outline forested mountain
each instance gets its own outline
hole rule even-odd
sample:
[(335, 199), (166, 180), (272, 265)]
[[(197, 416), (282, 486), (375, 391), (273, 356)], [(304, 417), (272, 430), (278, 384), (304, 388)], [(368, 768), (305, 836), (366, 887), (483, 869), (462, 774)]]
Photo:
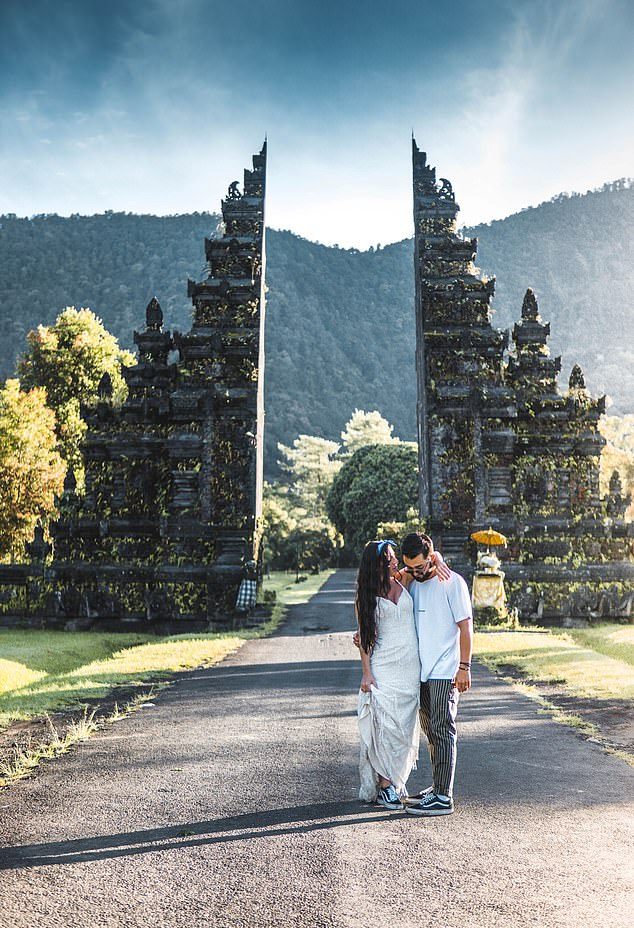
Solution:
[(535, 289), (543, 319), (551, 321), (551, 354), (562, 355), (561, 385), (566, 387), (571, 367), (576, 361), (583, 368), (589, 388), (596, 394), (606, 393), (615, 401), (610, 413), (634, 413), (634, 186), (625, 181), (619, 181), (584, 195), (561, 195), (551, 201), (492, 223), (465, 230), (465, 234), (475, 235), (479, 238), (478, 264), (482, 270), (497, 277), (494, 323), (501, 328), (509, 327), (518, 316), (527, 285)]
[[(267, 234), (267, 324), (266, 345), (267, 471), (275, 468), (277, 441), (290, 442), (300, 431), (336, 439), (354, 407), (379, 410), (395, 427), (395, 433), (406, 439), (415, 438), (415, 398), (412, 240), (369, 251), (328, 247), (302, 239), (290, 232), (270, 230)], [(479, 236), (478, 266), (497, 277), (496, 325), (507, 328), (519, 315), (523, 293), (529, 284), (537, 293), (543, 317), (552, 322), (552, 353), (563, 355), (562, 386), (574, 361), (582, 363), (590, 389), (613, 396), (612, 412), (634, 412), (633, 323), (634, 258), (631, 231), (634, 221), (634, 188), (619, 182), (585, 195), (564, 196), (496, 222), (464, 231)], [(51, 323), (66, 305), (90, 306), (125, 347), (133, 347), (132, 331), (143, 327), (145, 304), (154, 293), (162, 303), (167, 328), (188, 329), (191, 308), (186, 296), (186, 277), (200, 278), (204, 272), (203, 237), (213, 233), (218, 218), (208, 212), (164, 217), (116, 213), (91, 216), (0, 217), (0, 375), (10, 376), (28, 330), (40, 323)]]

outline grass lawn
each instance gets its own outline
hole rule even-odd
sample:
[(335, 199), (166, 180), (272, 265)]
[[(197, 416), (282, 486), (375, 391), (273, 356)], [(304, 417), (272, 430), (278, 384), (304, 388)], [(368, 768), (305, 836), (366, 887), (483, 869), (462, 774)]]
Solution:
[(103, 696), (119, 686), (134, 687), (171, 677), (174, 672), (215, 663), (240, 647), (246, 640), (268, 634), (280, 623), (287, 606), (307, 601), (334, 571), (325, 571), (295, 584), (293, 574), (273, 573), (265, 580), (264, 589), (274, 589), (277, 597), (271, 620), (257, 629), (222, 633), (196, 633), (163, 637), (132, 633), (76, 632), (0, 629), (0, 732), (14, 721), (26, 720), (67, 708), (98, 703)]
[(485, 631), (475, 630), (474, 655), (496, 670), (510, 664), (535, 681), (560, 684), (571, 694), (586, 698), (605, 699), (630, 699), (634, 697), (634, 625), (605, 624), (586, 629), (549, 630)]
[(275, 591), (277, 598), (277, 602), (286, 607), (307, 602), (335, 572), (334, 569), (323, 570), (320, 574), (305, 576), (299, 583), (295, 583), (295, 574), (280, 571), (272, 573), (264, 579), (263, 591), (270, 590)]

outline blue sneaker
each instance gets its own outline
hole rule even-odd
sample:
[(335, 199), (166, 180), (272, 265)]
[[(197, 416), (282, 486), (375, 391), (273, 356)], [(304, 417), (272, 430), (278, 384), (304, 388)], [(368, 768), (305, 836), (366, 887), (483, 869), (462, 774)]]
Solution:
[(392, 810), (403, 809), (403, 804), (392, 784), (388, 786), (379, 789), (376, 803), (388, 809)]
[(405, 810), (407, 813), (420, 816), (435, 816), (452, 814), (454, 810), (453, 801), (451, 798), (442, 798), (434, 792), (430, 792), (421, 799), (421, 801), (407, 806)]

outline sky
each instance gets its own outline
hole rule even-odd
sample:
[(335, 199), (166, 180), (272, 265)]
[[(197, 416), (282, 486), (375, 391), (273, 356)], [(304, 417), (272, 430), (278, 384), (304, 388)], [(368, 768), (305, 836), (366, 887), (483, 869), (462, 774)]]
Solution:
[(362, 248), (400, 240), (412, 234), (411, 133), (442, 177), (451, 179), (461, 208), (460, 221), (467, 225), (502, 217), (566, 191), (583, 191), (634, 173), (634, 54), (634, 2), (625, 0), (279, 0), (0, 0), (0, 214), (88, 214), (110, 210), (164, 214), (218, 210), (221, 198), (268, 135), (267, 224), (328, 244)]

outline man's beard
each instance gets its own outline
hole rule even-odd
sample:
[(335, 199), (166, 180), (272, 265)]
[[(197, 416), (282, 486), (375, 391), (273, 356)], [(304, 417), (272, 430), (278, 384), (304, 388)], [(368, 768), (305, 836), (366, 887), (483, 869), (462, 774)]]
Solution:
[(436, 575), (436, 568), (434, 564), (423, 573), (418, 574), (414, 574), (414, 579), (418, 582), (424, 582), (429, 579)]

